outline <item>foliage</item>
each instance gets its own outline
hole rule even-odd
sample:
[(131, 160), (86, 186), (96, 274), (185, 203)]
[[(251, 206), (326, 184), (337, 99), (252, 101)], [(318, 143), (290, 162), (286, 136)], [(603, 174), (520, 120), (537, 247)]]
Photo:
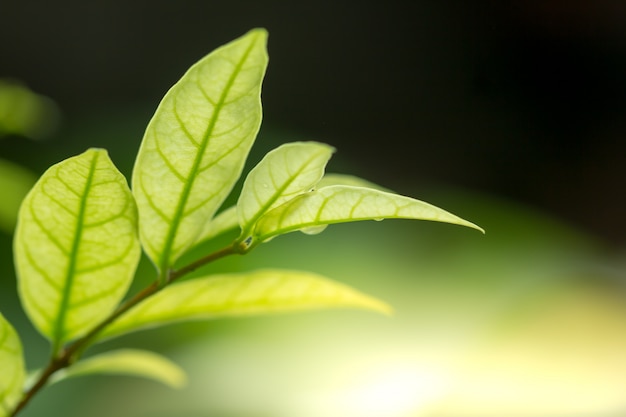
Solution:
[[(20, 299), (31, 322), (52, 344), (51, 359), (21, 394), (25, 372), (19, 339), (11, 326), (0, 317), (0, 382), (1, 416), (15, 416), (46, 384), (75, 376), (94, 373), (128, 373), (156, 379), (175, 387), (184, 383), (184, 374), (178, 367), (156, 353), (134, 350), (113, 351), (82, 359), (85, 349), (104, 339), (181, 320), (202, 319), (325, 307), (357, 307), (387, 313), (391, 310), (385, 303), (344, 285), (312, 273), (290, 270), (267, 269), (233, 274), (206, 275), (181, 282), (188, 273), (228, 255), (243, 254), (277, 236), (294, 231), (316, 234), (332, 223), (389, 218), (419, 219), (453, 223), (482, 230), (477, 226), (432, 205), (371, 186), (365, 180), (339, 175), (323, 175), (334, 148), (317, 142), (288, 143), (268, 153), (247, 176), (235, 207), (222, 207), (239, 178), (261, 123), (261, 86), (267, 64), (266, 31), (257, 28), (196, 62), (165, 96), (148, 125), (132, 173), (132, 190), (103, 149), (91, 149), (48, 168), (21, 204), (14, 242), (14, 252)], [(179, 265), (182, 256), (208, 239), (237, 228), (241, 231), (231, 244), (188, 264)], [(142, 248), (157, 270), (154, 283), (123, 301), (134, 276)]]

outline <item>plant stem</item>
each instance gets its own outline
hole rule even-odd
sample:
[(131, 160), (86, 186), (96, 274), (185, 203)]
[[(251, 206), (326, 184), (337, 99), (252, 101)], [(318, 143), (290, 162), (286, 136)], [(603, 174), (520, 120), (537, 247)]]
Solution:
[(40, 374), (35, 382), (24, 394), (21, 400), (8, 417), (14, 417), (28, 405), (32, 399), (47, 383), (52, 376), (60, 370), (69, 367), (77, 360), (79, 355), (87, 348), (100, 332), (133, 307), (141, 303), (173, 282), (203, 266), (229, 255), (238, 253), (236, 242), (228, 246), (207, 255), (177, 270), (170, 270), (166, 273), (167, 279), (161, 286), (158, 282), (154, 282), (123, 303), (105, 319), (84, 336), (78, 339), (60, 352), (57, 356), (53, 356), (46, 367)]

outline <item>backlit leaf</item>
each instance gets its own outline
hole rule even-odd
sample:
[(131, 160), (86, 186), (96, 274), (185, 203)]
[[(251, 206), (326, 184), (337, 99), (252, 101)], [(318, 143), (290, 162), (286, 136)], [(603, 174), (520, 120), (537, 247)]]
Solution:
[(186, 374), (179, 366), (163, 356), (153, 352), (133, 349), (123, 349), (103, 353), (80, 361), (56, 374), (52, 382), (56, 382), (70, 378), (80, 376), (96, 374), (127, 375), (143, 377), (157, 381), (174, 388), (182, 388), (186, 383)]
[(38, 330), (52, 341), (55, 351), (64, 343), (83, 334), (107, 316), (116, 306), (124, 295), (133, 277), (140, 255), (140, 248), (136, 230), (136, 210), (133, 199), (125, 179), (115, 167), (104, 150), (90, 149), (82, 154), (58, 163), (47, 170), (26, 197), (20, 209), (14, 244), (15, 261), (19, 282), (19, 293), (27, 314)]
[(25, 378), (25, 370), (21, 343), (16, 332), (0, 313), (0, 417), (8, 416), (10, 412), (21, 398), (23, 386)]
[(471, 227), (482, 231), (481, 228), (450, 213), (432, 205), (412, 198), (368, 188), (338, 185), (321, 188), (297, 197), (280, 206), (264, 215), (258, 222), (255, 231), (255, 241), (263, 241), (278, 235), (298, 230), (305, 231), (313, 231), (325, 225), (337, 223), (365, 220), (381, 220), (387, 218), (398, 218), (427, 220), (451, 223)]
[(146, 252), (160, 271), (166, 270), (188, 249), (198, 241), (206, 224), (210, 221), (238, 179), (261, 122), (261, 85), (267, 64), (266, 42), (267, 34), (265, 30), (257, 29), (216, 50), (191, 67), (164, 97), (148, 126), (135, 164), (132, 182), (140, 217), (140, 238)]
[(237, 216), (237, 209), (235, 205), (219, 213), (209, 222), (204, 227), (203, 231), (197, 239), (197, 243), (203, 242), (234, 229), (239, 228), (239, 224)]
[(381, 301), (361, 293), (345, 285), (327, 279), (316, 274), (298, 271), (274, 270), (262, 270), (248, 273), (218, 275), (195, 279), (171, 285), (136, 307), (104, 330), (101, 337), (106, 338), (137, 330), (185, 320), (210, 319), (232, 316), (242, 316), (317, 308), (340, 307), (352, 307), (368, 309), (388, 314), (390, 307)]
[(237, 205), (239, 221), (244, 238), (252, 231), (254, 224), (264, 213), (298, 195), (311, 190), (323, 176), (325, 167), (334, 149), (328, 145), (312, 142), (296, 142), (282, 145), (267, 154), (256, 167), (251, 170), (244, 183)]
[(328, 173), (316, 184), (315, 188), (318, 189), (329, 186), (334, 185), (343, 185), (368, 188), (382, 191), (393, 192), (393, 191), (364, 179), (355, 176), (344, 174), (332, 173)]

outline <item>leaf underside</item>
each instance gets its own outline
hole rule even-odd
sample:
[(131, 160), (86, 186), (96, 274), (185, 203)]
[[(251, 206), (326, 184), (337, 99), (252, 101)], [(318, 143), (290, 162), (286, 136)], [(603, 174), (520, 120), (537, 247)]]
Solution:
[(245, 180), (237, 206), (239, 222), (242, 229), (243, 238), (252, 231), (254, 224), (264, 213), (298, 195), (311, 190), (324, 174), (324, 169), (334, 150), (331, 146), (314, 142), (295, 142), (283, 145), (269, 152), (256, 167), (252, 169)]
[(140, 220), (140, 239), (147, 254), (161, 272), (166, 270), (188, 249), (202, 239), (201, 233), (223, 202), (240, 176), (247, 156), (259, 129), (261, 121), (261, 85), (267, 64), (266, 42), (267, 34), (265, 30), (255, 29), (238, 39), (217, 49), (192, 66), (164, 97), (148, 126), (137, 157), (132, 178), (133, 192), (137, 201)]
[(174, 388), (182, 388), (186, 383), (186, 376), (184, 371), (177, 365), (163, 356), (149, 351), (130, 349), (122, 349), (104, 353), (84, 359), (70, 367), (56, 374), (53, 382), (58, 382), (73, 377), (97, 374), (126, 375), (143, 377), (157, 381)]
[(481, 228), (446, 211), (428, 203), (411, 198), (379, 190), (345, 185), (333, 185), (301, 195), (272, 210), (259, 219), (255, 232), (255, 240), (264, 241), (276, 236), (298, 230), (304, 231), (317, 229), (321, 230), (325, 225), (366, 220), (380, 220), (388, 218), (398, 218), (435, 221), (455, 224), (469, 227), (482, 231)]
[(48, 169), (25, 198), (20, 210), (14, 245), (15, 260), (19, 283), (19, 293), (27, 314), (37, 329), (52, 341), (56, 350), (64, 343), (83, 334), (111, 313), (124, 295), (133, 277), (140, 255), (140, 249), (136, 231), (136, 210), (133, 199), (125, 179), (115, 167), (104, 150), (90, 149), (82, 154), (68, 159)]
[(389, 314), (391, 308), (383, 302), (359, 292), (345, 285), (327, 279), (316, 274), (298, 271), (274, 270), (262, 270), (248, 273), (216, 275), (187, 281), (171, 285), (136, 307), (104, 330), (101, 337), (108, 338), (141, 329), (159, 326), (170, 323), (189, 320), (210, 319), (233, 316), (242, 316), (320, 308), (339, 307), (347, 307), (362, 308)]
[(8, 416), (10, 412), (20, 399), (25, 378), (25, 370), (21, 343), (16, 332), (4, 317), (0, 313), (0, 417)]

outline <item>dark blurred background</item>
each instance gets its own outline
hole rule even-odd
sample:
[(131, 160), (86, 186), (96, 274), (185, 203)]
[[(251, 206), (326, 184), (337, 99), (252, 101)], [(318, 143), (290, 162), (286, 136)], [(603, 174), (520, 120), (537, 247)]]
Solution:
[[(279, 131), (293, 138), (325, 141), (339, 148), (336, 157), (356, 173), (402, 191), (405, 183), (415, 188), (441, 184), (497, 195), (540, 208), (616, 244), (626, 241), (626, 199), (624, 195), (626, 171), (626, 1), (390, 1), (298, 2), (276, 1), (59, 1), (1, 0), (0, 7), (0, 76), (18, 79), (57, 102), (63, 116), (60, 128), (50, 141), (36, 143), (18, 140), (0, 140), (0, 155), (40, 172), (52, 163), (92, 146), (109, 147), (123, 170), (132, 163), (132, 149), (138, 147), (143, 128), (165, 91), (179, 78), (189, 65), (216, 47), (259, 25), (269, 30), (270, 65), (264, 88), (264, 135)], [(126, 137), (109, 137), (106, 126), (127, 121)], [(81, 128), (97, 119), (103, 127), (86, 136)]]

